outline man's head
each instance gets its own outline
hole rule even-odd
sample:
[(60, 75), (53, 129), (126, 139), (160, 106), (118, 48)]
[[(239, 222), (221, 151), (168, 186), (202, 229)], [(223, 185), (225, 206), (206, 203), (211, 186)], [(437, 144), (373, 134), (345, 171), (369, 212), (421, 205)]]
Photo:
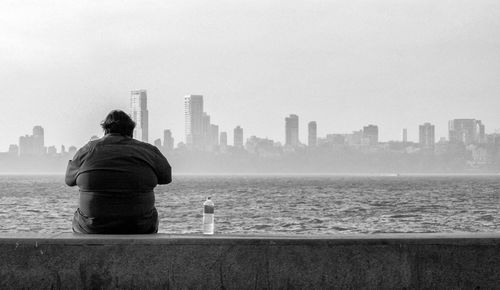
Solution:
[(100, 124), (103, 129), (105, 134), (114, 133), (121, 134), (119, 135), (131, 137), (133, 136), (133, 131), (135, 127), (135, 122), (131, 119), (129, 115), (124, 112), (120, 110), (113, 110), (106, 116), (105, 120)]

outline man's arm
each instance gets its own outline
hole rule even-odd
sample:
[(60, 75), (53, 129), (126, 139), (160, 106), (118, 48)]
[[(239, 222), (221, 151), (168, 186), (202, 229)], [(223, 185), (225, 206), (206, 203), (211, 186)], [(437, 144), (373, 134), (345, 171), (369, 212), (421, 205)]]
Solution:
[(169, 184), (172, 180), (171, 171), (171, 167), (169, 163), (163, 154), (155, 147), (155, 150), (157, 157), (155, 160), (156, 174), (157, 174), (158, 184)]
[(87, 150), (87, 146), (84, 146), (75, 153), (75, 155), (72, 160), (69, 160), (68, 163), (65, 176), (65, 183), (69, 186), (75, 186), (80, 167), (82, 164), (82, 157), (86, 154)]
[(69, 186), (75, 186), (76, 184), (76, 180), (79, 166), (77, 166), (75, 160), (73, 159), (74, 160), (69, 160), (68, 163), (65, 176), (65, 183)]

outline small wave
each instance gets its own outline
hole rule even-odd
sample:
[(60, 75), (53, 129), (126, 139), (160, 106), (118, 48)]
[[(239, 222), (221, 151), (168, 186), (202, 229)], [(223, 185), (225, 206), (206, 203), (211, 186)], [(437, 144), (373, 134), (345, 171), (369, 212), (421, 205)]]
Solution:
[(260, 224), (262, 225), (255, 225), (254, 228), (255, 229), (259, 230), (273, 227), (270, 225)]
[(482, 221), (488, 221), (490, 222), (494, 220), (494, 217), (491, 215), (484, 215), (479, 217), (475, 220)]
[(346, 231), (350, 229), (346, 228), (337, 226), (332, 226), (331, 228), (332, 230), (341, 231)]
[(395, 215), (391, 215), (390, 218), (411, 218), (420, 217), (420, 215), (404, 214), (397, 214)]
[(300, 224), (294, 223), (288, 223), (281, 225), (282, 227), (286, 228), (294, 226), (298, 226)]

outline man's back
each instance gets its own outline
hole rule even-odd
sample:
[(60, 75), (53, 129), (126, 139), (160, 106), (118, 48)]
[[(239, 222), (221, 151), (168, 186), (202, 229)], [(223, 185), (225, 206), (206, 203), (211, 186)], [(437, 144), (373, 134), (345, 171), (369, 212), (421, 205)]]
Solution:
[[(158, 223), (157, 214), (154, 204), (155, 200), (153, 189), (158, 184), (166, 184), (171, 182), (171, 167), (166, 159), (157, 148), (149, 144), (135, 140), (131, 136), (115, 133), (107, 133), (103, 138), (91, 141), (79, 150), (68, 164), (65, 181), (70, 186), (78, 185), (80, 192), (80, 202), (73, 221), (73, 228), (76, 232), (87, 233), (151, 233), (157, 231)], [(118, 117), (129, 118), (129, 117), (120, 111)]]
[(81, 191), (133, 192), (144, 192), (151, 191), (158, 184), (166, 184), (171, 181), (170, 168), (165, 158), (157, 148), (149, 144), (116, 134), (107, 134), (103, 138), (89, 142), (77, 152), (68, 169), (68, 173), (66, 176), (66, 183), (71, 186), (78, 185)]

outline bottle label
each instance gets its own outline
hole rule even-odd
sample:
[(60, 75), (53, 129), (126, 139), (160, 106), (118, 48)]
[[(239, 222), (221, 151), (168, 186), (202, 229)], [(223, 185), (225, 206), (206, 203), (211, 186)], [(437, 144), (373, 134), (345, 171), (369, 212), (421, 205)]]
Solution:
[(214, 212), (214, 206), (205, 205), (204, 208), (204, 213), (213, 214)]
[(204, 225), (209, 224), (213, 224), (214, 222), (214, 215), (212, 214), (207, 214), (203, 216), (203, 223)]

